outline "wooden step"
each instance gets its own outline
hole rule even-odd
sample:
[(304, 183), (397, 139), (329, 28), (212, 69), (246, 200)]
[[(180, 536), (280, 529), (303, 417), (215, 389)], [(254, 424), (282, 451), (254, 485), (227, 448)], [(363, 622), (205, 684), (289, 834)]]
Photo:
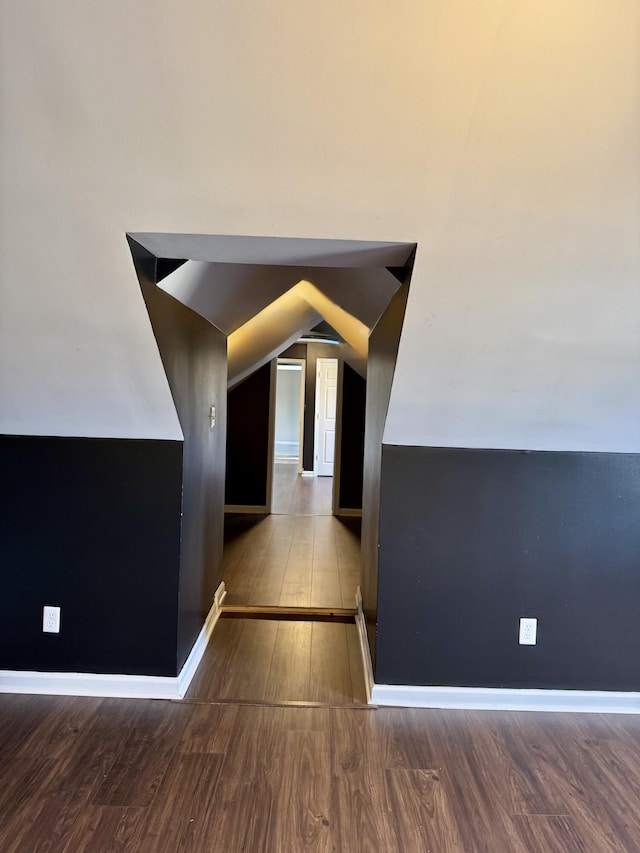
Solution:
[(232, 605), (221, 605), (221, 618), (271, 619), (278, 620), (310, 621), (353, 622), (357, 612), (355, 608), (333, 608), (290, 606)]

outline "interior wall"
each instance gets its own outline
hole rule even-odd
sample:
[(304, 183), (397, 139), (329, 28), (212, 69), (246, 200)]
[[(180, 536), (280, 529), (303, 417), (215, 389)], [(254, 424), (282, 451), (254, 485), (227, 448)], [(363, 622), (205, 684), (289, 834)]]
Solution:
[(378, 563), (381, 480), (382, 440), (393, 379), (399, 341), (405, 313), (409, 286), (406, 282), (396, 293), (388, 307), (370, 333), (366, 393), (362, 506), (362, 582), (361, 586), (363, 605), (372, 660), (376, 664), (376, 634), (378, 618)]
[(340, 442), (340, 453), (339, 457), (340, 475), (338, 508), (345, 510), (362, 510), (364, 450), (366, 398), (367, 382), (347, 364), (343, 362), (341, 407)]
[[(178, 669), (184, 663), (211, 607), (215, 591), (221, 579), (224, 530), (224, 502), (227, 392), (226, 337), (207, 321), (155, 285), (156, 259), (143, 249), (131, 244), (140, 284), (184, 436), (182, 487), (182, 526), (180, 544), (177, 649)], [(210, 408), (215, 406), (215, 426), (211, 429)]]
[[(182, 443), (178, 441), (25, 436), (0, 436), (0, 502), (2, 571), (0, 582), (0, 670), (82, 672), (169, 676), (177, 675), (176, 640), (178, 628), (178, 595), (181, 519)], [(61, 606), (61, 629), (59, 634), (43, 633), (43, 605)]]
[[(640, 592), (640, 456), (627, 454), (565, 453), (470, 450), (385, 446), (383, 454), (376, 679), (377, 683), (640, 691), (640, 622), (636, 616)], [(527, 646), (517, 644), (520, 617), (538, 618), (537, 645)]]
[[(129, 231), (286, 235), (414, 241), (419, 244), (385, 430), (389, 446), (640, 453), (640, 142), (639, 7), (635, 2), (531, 0), (408, 0), (400, 5), (374, 0), (322, 4), (236, 1), (233, 5), (113, 0), (108, 3), (32, 0), (0, 4), (0, 56), (3, 96), (0, 105), (0, 432), (5, 434), (182, 440), (182, 431), (142, 300), (124, 234)], [(369, 624), (375, 619), (374, 537), (367, 538)], [(509, 537), (522, 521), (505, 506), (503, 548), (510, 553)], [(571, 545), (569, 539), (557, 543), (559, 556)], [(121, 524), (115, 507), (109, 530)], [(40, 599), (48, 588), (38, 576)], [(15, 581), (3, 568), (2, 583)]]
[(228, 392), (228, 415), (226, 465), (225, 504), (229, 506), (249, 506), (266, 508), (269, 502), (268, 498), (270, 453), (269, 442), (271, 435), (270, 429), (272, 381), (272, 364), (266, 364)]
[(637, 284), (640, 261), (640, 109), (637, 36), (640, 11), (634, 2), (563, 0), (483, 0), (472, 6), (465, 0), (408, 0), (399, 11), (383, 1), (266, 6), (240, 0), (229, 9), (197, 2), (79, 4), (73, 0), (1, 3), (2, 141), (0, 212), (0, 432), (180, 438), (174, 407), (145, 316), (124, 236), (128, 230), (413, 240), (419, 247), (387, 427), (388, 444), (639, 452), (640, 387), (640, 295)]

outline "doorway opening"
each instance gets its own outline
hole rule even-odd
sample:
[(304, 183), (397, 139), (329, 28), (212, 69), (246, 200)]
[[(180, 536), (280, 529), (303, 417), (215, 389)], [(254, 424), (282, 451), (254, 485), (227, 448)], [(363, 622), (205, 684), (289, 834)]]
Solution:
[(277, 462), (295, 465), (298, 473), (302, 473), (302, 450), (304, 430), (305, 359), (277, 358), (277, 367), (275, 415), (274, 457)]
[(304, 419), (305, 397), (305, 359), (280, 357), (277, 360), (275, 400), (275, 413), (272, 481), (271, 498), (271, 514), (291, 514), (299, 504), (299, 497), (296, 493), (296, 486), (303, 469)]
[[(306, 608), (304, 596), (328, 609), (330, 592), (353, 598), (353, 588), (343, 593), (341, 570), (351, 559), (356, 585), (360, 585), (370, 644), (374, 639), (377, 595), (377, 524), (380, 494), (380, 465), (384, 424), (416, 244), (164, 234), (129, 234), (129, 240), (143, 294), (184, 435), (182, 483), (182, 528), (178, 604), (183, 646), (196, 639), (219, 582), (227, 580), (233, 563), (247, 596), (258, 604)], [(337, 441), (331, 446), (326, 424), (323, 463), (333, 462), (334, 495), (333, 512), (362, 514), (362, 548), (350, 525), (360, 522), (356, 517), (341, 521), (334, 515), (272, 513), (272, 478), (274, 449), (273, 400), (277, 375), (277, 358), (323, 321), (337, 333), (338, 379), (350, 393), (336, 392), (335, 408)], [(309, 467), (304, 437), (302, 455), (303, 473), (314, 472), (317, 484), (332, 478), (318, 473), (314, 458)], [(305, 390), (305, 436), (313, 433), (312, 408), (308, 381)], [(238, 534), (229, 537), (223, 560), (222, 551), (225, 506)], [(360, 474), (351, 470), (353, 460), (360, 458)], [(218, 451), (226, 433), (226, 458)], [(312, 359), (306, 358), (305, 372), (308, 379)], [(351, 393), (360, 383), (363, 393)], [(359, 444), (363, 454), (352, 451)]]

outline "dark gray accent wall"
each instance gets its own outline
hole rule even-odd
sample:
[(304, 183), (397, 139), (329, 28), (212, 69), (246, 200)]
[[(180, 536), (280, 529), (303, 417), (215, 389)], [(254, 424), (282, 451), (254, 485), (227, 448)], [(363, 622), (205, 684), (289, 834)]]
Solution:
[[(181, 506), (182, 442), (124, 439), (68, 438), (0, 435), (0, 669), (175, 676)], [(45, 634), (42, 630), (43, 605), (61, 606), (61, 633)]]
[[(622, 454), (448, 449), (384, 446), (382, 473), (377, 656), (374, 678), (378, 683), (640, 691), (640, 456)], [(538, 643), (534, 646), (518, 645), (519, 617), (538, 618)]]
[(339, 460), (340, 476), (338, 505), (340, 509), (362, 509), (365, 420), (366, 396), (366, 381), (346, 363), (343, 365), (340, 436), (340, 456)]
[[(180, 555), (177, 650), (178, 670), (183, 665), (211, 607), (215, 590), (221, 580), (224, 519), (225, 448), (226, 442), (226, 337), (207, 321), (155, 285), (155, 258), (134, 245), (134, 260), (140, 284), (184, 436), (182, 496), (182, 523)], [(210, 408), (213, 404), (216, 410), (215, 428), (210, 428)]]
[(272, 363), (267, 363), (230, 391), (228, 397), (227, 463), (225, 501), (227, 505), (266, 507), (268, 502), (269, 466), (270, 409), (272, 374)]
[(363, 606), (372, 658), (375, 662), (376, 649), (375, 638), (377, 615), (378, 583), (378, 546), (382, 442), (401, 330), (404, 318), (409, 285), (408, 280), (397, 292), (369, 336), (365, 422), (362, 531), (362, 586)]

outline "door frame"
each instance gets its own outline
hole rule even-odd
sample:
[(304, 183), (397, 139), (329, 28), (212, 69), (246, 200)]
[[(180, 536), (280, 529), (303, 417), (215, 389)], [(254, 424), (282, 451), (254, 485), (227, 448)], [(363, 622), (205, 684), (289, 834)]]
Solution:
[[(306, 358), (298, 358), (278, 357), (276, 360), (276, 387), (277, 385), (277, 366), (289, 364), (299, 365), (301, 374), (300, 393), (299, 428), (299, 440), (298, 463), (297, 468), (300, 475), (303, 470), (304, 428), (305, 401), (306, 383)], [(273, 464), (275, 464), (275, 427), (273, 439), (274, 443), (273, 460)]]

